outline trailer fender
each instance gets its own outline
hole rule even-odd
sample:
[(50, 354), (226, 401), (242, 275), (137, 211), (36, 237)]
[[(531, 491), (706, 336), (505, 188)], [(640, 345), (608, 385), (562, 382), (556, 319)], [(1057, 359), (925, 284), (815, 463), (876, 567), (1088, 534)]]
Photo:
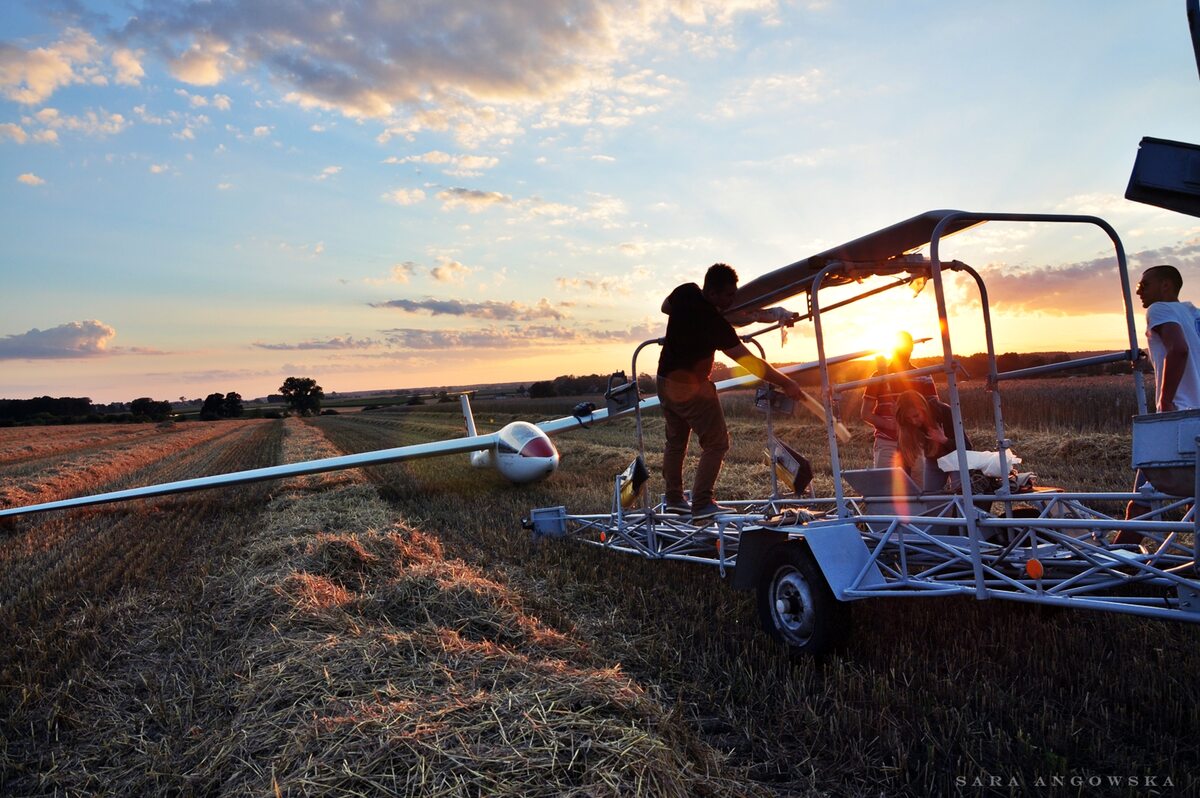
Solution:
[(817, 562), (834, 596), (840, 601), (848, 601), (859, 597), (847, 594), (853, 588), (869, 588), (886, 586), (886, 581), (877, 564), (871, 560), (870, 552), (857, 526), (853, 524), (833, 524), (826, 526), (813, 526), (805, 529), (804, 536), (809, 548)]
[(857, 527), (852, 524), (833, 524), (819, 526), (808, 526), (791, 532), (768, 529), (745, 530), (740, 535), (737, 562), (731, 578), (731, 586), (738, 590), (751, 590), (757, 585), (763, 565), (773, 547), (790, 540), (798, 540), (810, 550), (835, 597), (841, 602), (858, 598), (846, 592), (852, 588), (882, 587), (887, 583), (877, 565), (870, 561), (870, 553)]
[(769, 552), (778, 544), (787, 542), (792, 536), (788, 532), (776, 529), (759, 528), (743, 530), (739, 536), (737, 559), (730, 581), (731, 587), (736, 590), (752, 590), (757, 586), (761, 570)]

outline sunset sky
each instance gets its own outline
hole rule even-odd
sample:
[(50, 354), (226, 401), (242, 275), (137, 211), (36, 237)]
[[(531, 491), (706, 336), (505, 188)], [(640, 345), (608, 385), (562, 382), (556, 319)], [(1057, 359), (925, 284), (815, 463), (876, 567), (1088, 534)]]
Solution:
[[(1004, 3), (745, 0), (212, 0), (3, 0), (0, 11), (0, 397), (87, 396), (98, 402), (190, 398), (235, 390), (248, 399), (275, 392), (287, 376), (312, 376), (329, 392), (539, 379), (627, 368), (635, 344), (662, 334), (661, 298), (715, 261), (728, 261), (747, 279), (930, 209), (1098, 214), (1117, 227), (1133, 270), (1165, 260), (1182, 267), (1185, 298), (1200, 298), (1200, 220), (1122, 199), (1139, 142), (1144, 135), (1200, 143), (1200, 77), (1187, 33), (1184, 0), (1012, 0)], [(1120, 298), (1107, 239), (1094, 230), (991, 225), (948, 241), (948, 252), (988, 276), (1001, 352), (1124, 348)], [(895, 328), (936, 335), (929, 290), (918, 297), (898, 291), (827, 320), (831, 354), (889, 340)], [(977, 305), (953, 283), (955, 348), (965, 355), (983, 348)], [(811, 329), (768, 340), (773, 360), (813, 359)], [(655, 352), (638, 364), (653, 372)]]

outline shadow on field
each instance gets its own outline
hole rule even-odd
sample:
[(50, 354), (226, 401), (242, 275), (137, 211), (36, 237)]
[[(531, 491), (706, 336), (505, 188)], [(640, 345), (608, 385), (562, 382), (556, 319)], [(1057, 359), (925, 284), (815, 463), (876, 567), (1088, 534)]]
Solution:
[[(516, 591), (532, 613), (583, 643), (587, 657), (597, 664), (618, 664), (712, 747), (727, 754), (726, 765), (774, 794), (947, 794), (978, 784), (1006, 784), (1014, 795), (1055, 780), (1124, 779), (1115, 792), (1137, 794), (1146, 783), (1191, 788), (1200, 757), (1193, 743), (1200, 729), (1200, 638), (1195, 627), (1096, 613), (1064, 612), (965, 598), (870, 600), (853, 605), (854, 631), (843, 650), (821, 662), (790, 662), (755, 625), (751, 596), (732, 592), (706, 567), (644, 560), (559, 541), (532, 547), (518, 520), (533, 507), (566, 504), (572, 511), (593, 512), (607, 507), (609, 479), (628, 462), (630, 433), (612, 426), (581, 439), (562, 436), (563, 469), (548, 483), (516, 488), (449, 463), (413, 463), (371, 476), (390, 503), (440, 538), (449, 556), (460, 557)], [(742, 499), (766, 478), (757, 442), (740, 443), (736, 428), (722, 495)], [(1082, 476), (1052, 459), (1061, 437), (1016, 431), (1043, 472), (1109, 484), (1094, 459)], [(646, 444), (652, 474), (657, 472), (656, 442), (662, 422), (648, 419)], [(367, 443), (350, 430), (325, 427), (349, 451)], [(847, 459), (868, 457), (861, 439)], [(1127, 461), (1118, 456), (1111, 467), (1127, 469)]]

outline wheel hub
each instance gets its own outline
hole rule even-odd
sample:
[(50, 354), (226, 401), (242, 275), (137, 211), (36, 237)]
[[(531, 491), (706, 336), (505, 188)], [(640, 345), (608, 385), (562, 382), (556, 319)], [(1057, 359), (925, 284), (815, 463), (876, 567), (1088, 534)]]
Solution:
[(807, 639), (812, 631), (814, 619), (810, 588), (803, 576), (793, 568), (784, 568), (776, 577), (774, 589), (774, 619), (779, 630), (789, 637), (800, 640)]

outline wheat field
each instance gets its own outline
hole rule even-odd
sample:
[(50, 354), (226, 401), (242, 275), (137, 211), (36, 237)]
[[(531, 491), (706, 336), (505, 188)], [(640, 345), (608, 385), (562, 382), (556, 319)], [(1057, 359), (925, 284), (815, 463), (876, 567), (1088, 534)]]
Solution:
[[(823, 661), (790, 661), (755, 624), (752, 596), (730, 590), (708, 567), (642, 560), (565, 542), (532, 542), (519, 523), (532, 507), (563, 504), (580, 513), (606, 510), (613, 478), (634, 454), (631, 420), (560, 435), (563, 467), (548, 481), (517, 488), (455, 456), (17, 519), (0, 527), (0, 790), (13, 795), (124, 795), (713, 796), (1024, 794), (1043, 786), (1074, 794), (1187, 793), (1200, 766), (1200, 635), (1194, 625), (947, 598), (871, 600), (853, 605), (853, 631), (844, 647)], [(6, 431), (0, 445), (0, 501), (7, 505), (462, 435), (462, 418), (454, 404), (313, 418), (183, 424), (46, 435), (36, 428)], [(1038, 423), (1012, 423), (1007, 437), (1042, 482), (1080, 490), (1124, 488), (1130, 482), (1128, 409), (1092, 385), (1095, 402), (1063, 401), (1050, 382), (1008, 392)], [(736, 395), (727, 404), (734, 443), (718, 486), (723, 500), (761, 496), (767, 475), (761, 419)], [(513, 420), (564, 415), (577, 399), (479, 404), (475, 413), (482, 432)], [(833, 492), (822, 428), (800, 418), (780, 422), (781, 437), (813, 458), (818, 494)], [(867, 465), (870, 438), (854, 424), (855, 437), (843, 452), (843, 467)], [(652, 475), (660, 464), (661, 419), (646, 418), (646, 447)], [(971, 436), (985, 442), (996, 434), (984, 412), (970, 409)]]

